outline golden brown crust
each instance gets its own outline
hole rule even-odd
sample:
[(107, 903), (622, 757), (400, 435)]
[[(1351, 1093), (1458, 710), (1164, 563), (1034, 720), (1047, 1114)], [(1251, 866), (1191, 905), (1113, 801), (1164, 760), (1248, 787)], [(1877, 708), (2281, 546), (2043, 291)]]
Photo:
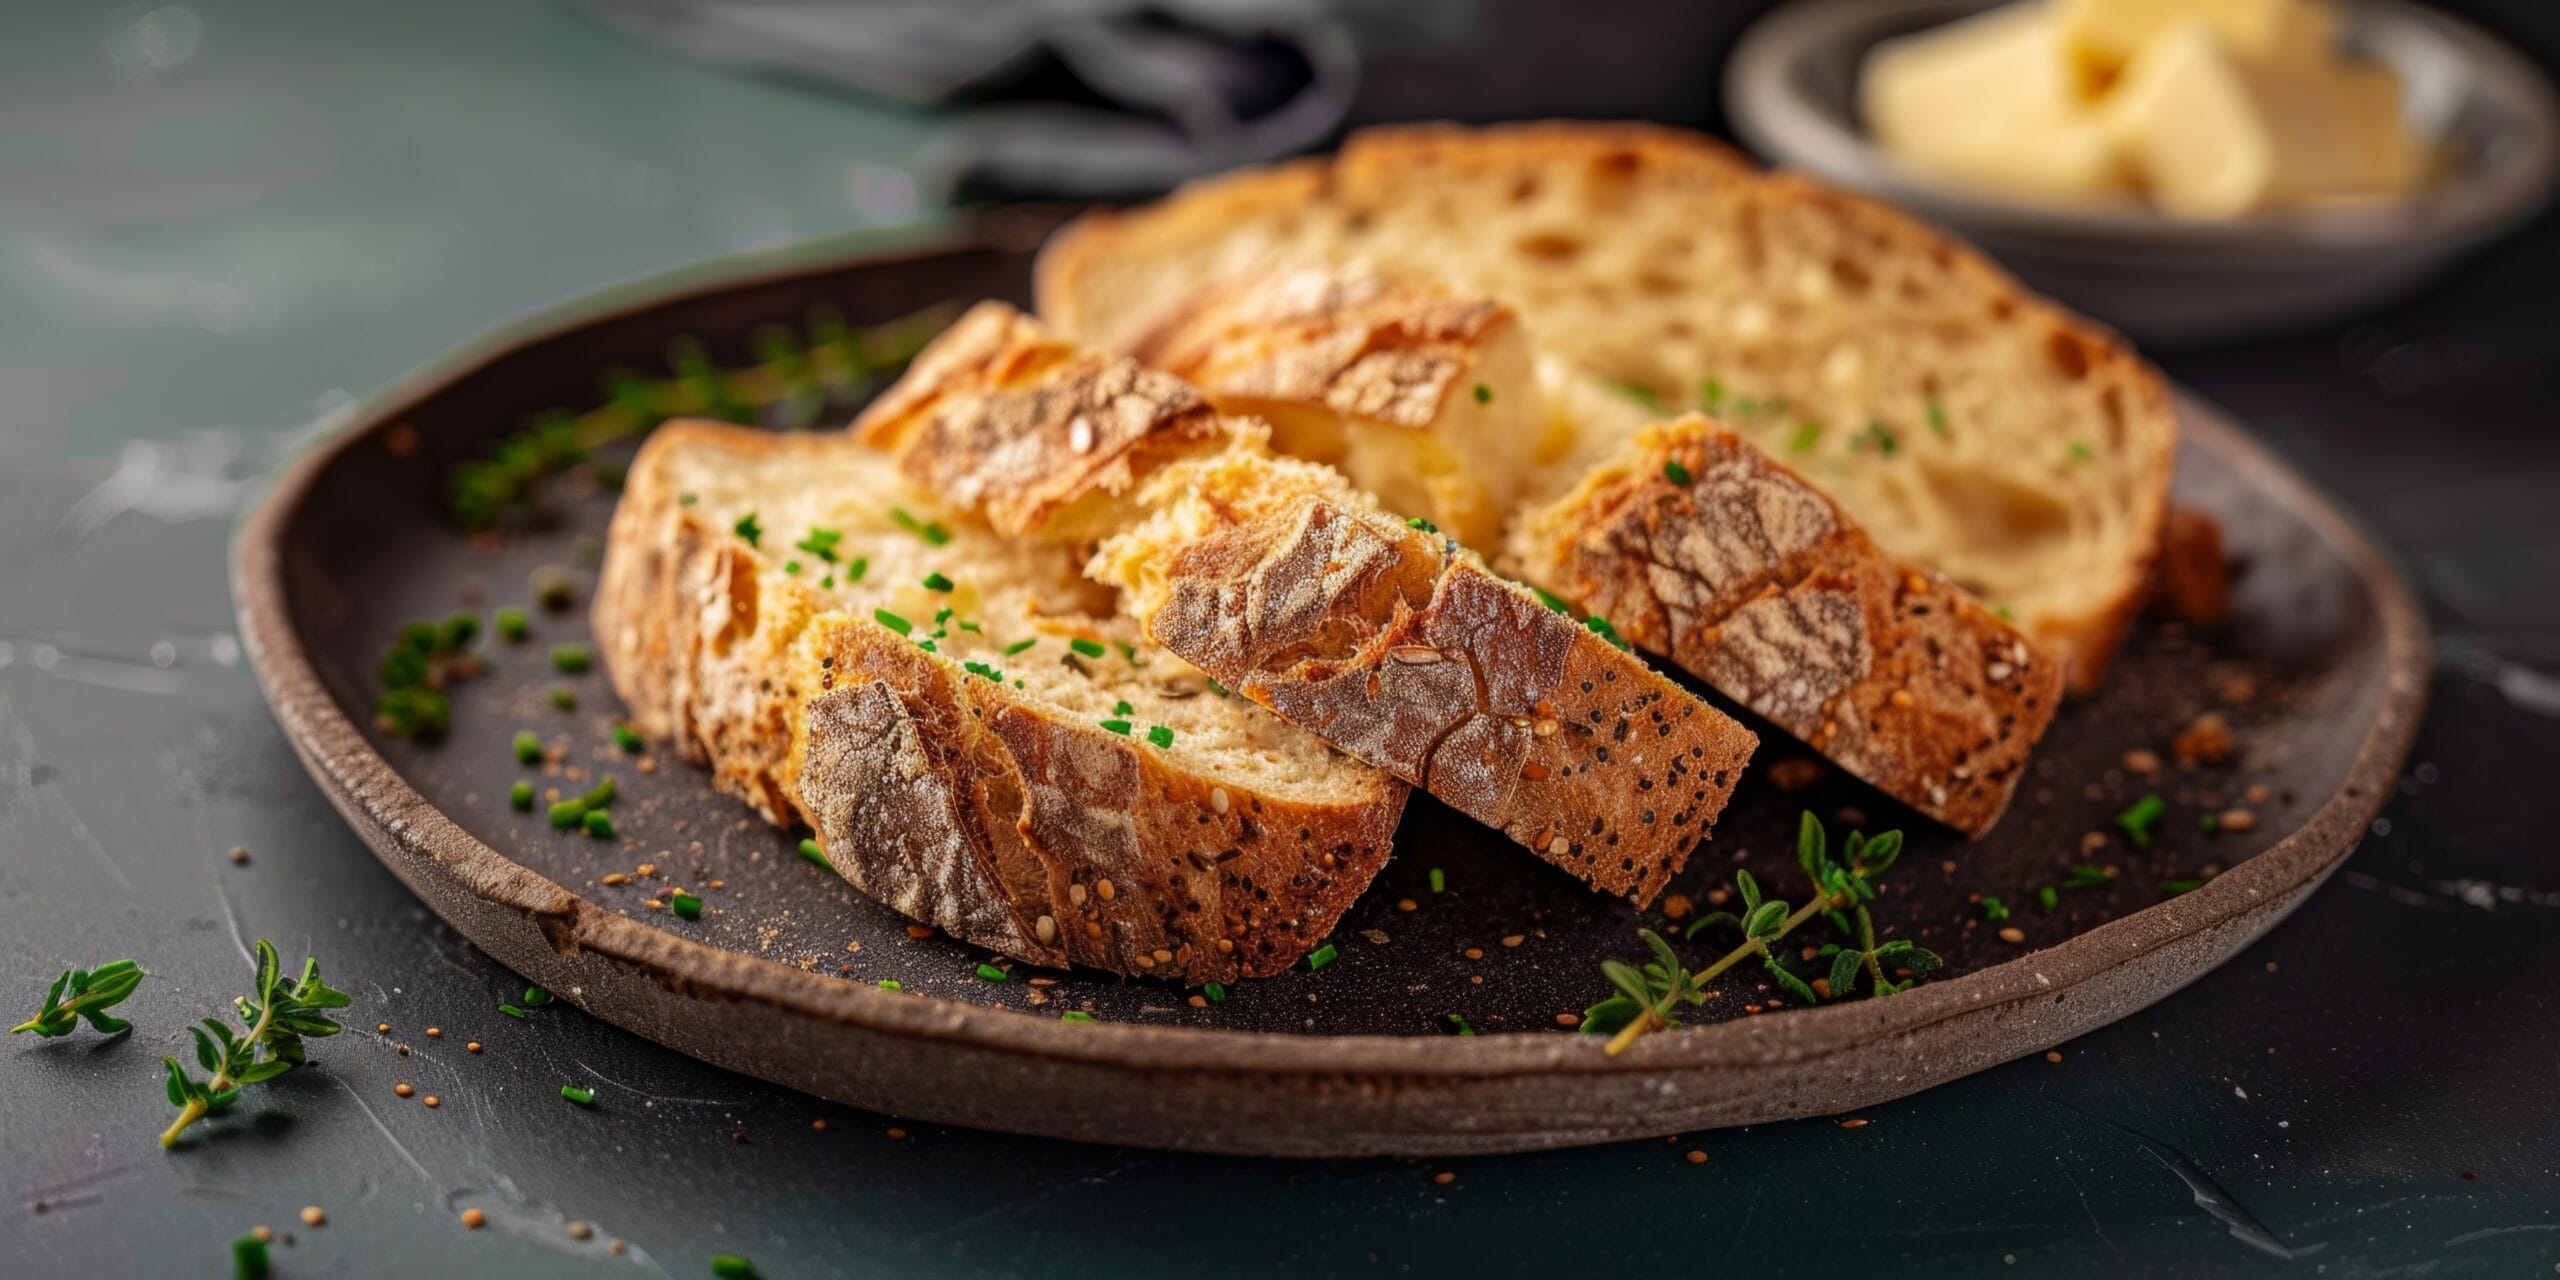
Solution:
[(1498, 303), (1387, 280), (1381, 276), (1303, 267), (1194, 294), (1131, 346), (1128, 355), (1208, 392), (1222, 405), (1240, 401), (1319, 405), (1347, 418), (1417, 429), (1431, 427), (1493, 330), (1517, 321)]
[(684, 509), (662, 460), (681, 449), (708, 446), (741, 452), (851, 447), (846, 443), (698, 423), (662, 427), (632, 464), (613, 524), (595, 606), (595, 628), (613, 681), (642, 733), (665, 739), (776, 825), (808, 824), (832, 866), (858, 889), (955, 937), (1034, 964), (1085, 966), (1199, 983), (1279, 972), (1324, 938), (1387, 857), (1406, 790), (1392, 779), (1337, 802), (1286, 800), (1190, 773), (1117, 733), (1052, 715), (869, 620), (825, 611), (812, 591)]
[(1941, 822), (1978, 836), (1998, 821), (2058, 705), (2063, 672), (2004, 620), (1938, 575), (1917, 570), (1882, 551), (1827, 497), (1731, 431), (1694, 416), (1647, 430), (1620, 458), (1594, 472), (1577, 491), (1527, 520), (1513, 548), (1523, 572), (1566, 599), (1609, 618), (1630, 641), (1663, 653), (1857, 775)]
[(871, 404), (851, 427), (857, 439), (895, 454), (909, 481), (959, 507), (981, 511), (997, 530), (1014, 536), (1036, 531), (1080, 495), (1124, 493), (1144, 464), (1143, 454), (1212, 438), (1222, 431), (1209, 405), (1179, 379), (1057, 339), (1012, 307), (990, 301), (973, 308), (918, 356), (908, 375)]
[(1311, 497), (1270, 515), (1210, 534), (1174, 557), (1167, 600), (1144, 624), (1157, 642), (1283, 716), (1425, 790), (1603, 890), (1648, 904), (1710, 831), (1757, 741), (1754, 736), (1581, 624), (1468, 560), (1449, 557), (1426, 535), (1377, 516)]

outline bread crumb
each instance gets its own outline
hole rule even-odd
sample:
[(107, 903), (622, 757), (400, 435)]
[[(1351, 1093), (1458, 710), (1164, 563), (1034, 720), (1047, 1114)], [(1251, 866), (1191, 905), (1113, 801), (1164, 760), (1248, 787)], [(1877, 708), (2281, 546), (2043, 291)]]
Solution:
[(2026, 936), (2023, 930), (2014, 926), (2010, 926), (1999, 929), (1998, 936), (2002, 941), (2014, 944), (2023, 944), (2026, 940)]
[(2157, 752), (2147, 749), (2137, 748), (2125, 752), (2120, 763), (2127, 772), (2144, 776), (2156, 774), (2162, 768), (2162, 761)]
[(2205, 712), (2196, 717), (2171, 743), (2171, 752), (2181, 765), (2188, 766), (2218, 764), (2228, 759), (2233, 749), (2233, 734), (2226, 720), (2217, 712)]
[(2247, 832), (2255, 829), (2257, 822), (2256, 814), (2250, 809), (2239, 807), (2222, 810), (2217, 819), (2218, 830), (2232, 832)]

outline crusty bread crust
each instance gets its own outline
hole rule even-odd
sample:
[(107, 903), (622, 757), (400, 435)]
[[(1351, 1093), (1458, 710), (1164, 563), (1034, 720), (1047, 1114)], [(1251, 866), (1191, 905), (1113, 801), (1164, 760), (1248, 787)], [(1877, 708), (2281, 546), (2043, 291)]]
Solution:
[[(1550, 122), (1482, 128), (1430, 125), (1368, 129), (1349, 138), (1339, 155), (1203, 180), (1148, 208), (1089, 215), (1052, 237), (1035, 270), (1039, 313), (1065, 334), (1126, 351), (1158, 331), (1193, 286), (1236, 273), (1319, 261), (1446, 277), (1462, 293), (1490, 293), (1518, 309), (1545, 350), (1564, 350), (1593, 314), (1629, 313), (1628, 327), (1657, 326), (1666, 342), (1621, 341), (1581, 362), (1596, 374), (1683, 402), (1734, 353), (1675, 358), (1674, 348), (1704, 350), (1719, 317), (1681, 309), (1691, 287), (1651, 243), (1720, 243), (1746, 263), (1785, 236), (1828, 246), (1794, 274), (1758, 282), (1755, 311), (1784, 317), (1800, 289), (1842, 296), (1854, 284), (1855, 300), (1830, 302), (1848, 334), (1887, 335), (1852, 357), (1890, 357), (1894, 332), (1939, 339), (1962, 330), (1986, 357), (1950, 388), (1993, 399), (2038, 377), (2071, 388), (2069, 421), (2035, 442), (2041, 467), (2073, 448), (2094, 444), (2108, 480), (2067, 491), (2094, 510), (2089, 554), (2059, 571), (2007, 576), (2053, 599), (2019, 600), (2022, 626), (2065, 665), (2074, 691), (2093, 689), (2149, 591), (2175, 453), (2175, 417), (2162, 380), (2117, 337), (2035, 297), (1973, 249), (1899, 211), (1797, 174), (1764, 173), (1725, 147), (1695, 135), (1653, 127)], [(1363, 227), (1420, 207), (1424, 233), (1457, 221), (1415, 260), (1378, 248)], [(1924, 562), (1943, 531), (1871, 508), (1867, 524), (1886, 545)], [(1967, 585), (1987, 590), (1991, 568), (2028, 565), (1993, 535), (1963, 544)], [(1493, 206), (1508, 199), (1528, 209), (1565, 187), (1577, 192), (1576, 222), (1512, 218)], [(1610, 211), (1637, 182), (1654, 195), (1643, 235), (1612, 222)], [(1870, 406), (1908, 435), (1918, 427), (1920, 389), (1896, 384), (1897, 404)], [(1522, 259), (1538, 262), (1543, 297), (1507, 296), (1470, 275), (1526, 280)], [(1781, 412), (1756, 429), (1764, 447), (1798, 426)], [(1834, 442), (1861, 428), (1864, 413), (1832, 423)], [(1960, 514), (1969, 504), (1961, 494), (1940, 504)], [(1809, 355), (1798, 371), (1833, 369)], [(1781, 347), (1790, 336), (1781, 317), (1774, 332)], [(1943, 299), (1933, 312), (1912, 299)], [(1669, 211), (1694, 210), (1686, 226)]]
[[(1029, 530), (994, 514), (1095, 497), (1056, 491), (1050, 477), (1086, 462), (1095, 435), (1074, 433), (1056, 405), (1090, 403), (1094, 386), (1118, 387), (1109, 416), (1130, 429), (1109, 439), (1117, 457), (1167, 460), (1185, 451), (1156, 449), (1144, 436), (1163, 432), (1234, 472), (1217, 493), (1176, 485), (1178, 498), (1199, 498), (1199, 515), (1153, 556), (1166, 582), (1161, 600), (1124, 593), (1122, 604), (1157, 643), (1356, 758), (1413, 783), (1603, 889), (1649, 902), (1708, 832), (1756, 742), (1752, 734), (1588, 629), (1466, 558), (1451, 541), (1378, 512), (1332, 472), (1298, 463), (1296, 477), (1322, 476), (1318, 491), (1279, 496), (1278, 463), (1264, 455), (1259, 425), (1222, 419), (1220, 431), (1198, 428), (1188, 387), (1159, 391), (1122, 356), (1101, 360), (1024, 318), (1006, 327), (1010, 342), (987, 343), (991, 322), (936, 344), (907, 375), (913, 385), (856, 423), (860, 437), (914, 452), (964, 440), (971, 455), (1014, 459), (1006, 468), (902, 457), (907, 475), (961, 476), (940, 498), (987, 511), (1000, 529)], [(1173, 499), (1141, 496), (1117, 502), (1109, 516), (1071, 522), (1078, 540), (1103, 527), (1133, 527)], [(1151, 486), (1109, 469), (1114, 498)], [(1017, 476), (1037, 501), (1003, 488)]]
[(667, 741), (774, 824), (812, 827), (830, 865), (857, 888), (911, 917), (1021, 961), (1208, 982), (1279, 972), (1324, 938), (1386, 860), (1406, 789), (1389, 778), (1333, 803), (1284, 799), (1190, 773), (1117, 733), (1045, 713), (1000, 683), (975, 677), (875, 622), (824, 610), (820, 597), (686, 510), (663, 462), (680, 450), (706, 447), (743, 454), (852, 448), (840, 438), (784, 437), (711, 423), (663, 426), (635, 458), (610, 530), (593, 620), (612, 680), (642, 734)]
[(1568, 600), (1610, 618), (1630, 641), (1661, 652), (1859, 776), (1937, 820), (1979, 837), (2000, 818), (2060, 700), (2063, 671), (2005, 621), (1938, 575), (1913, 569), (1881, 550), (1837, 506), (1797, 475), (1727, 429), (1695, 416), (1646, 429), (1619, 458), (1593, 471), (1574, 492), (1523, 520), (1510, 548), (1520, 571)]
[(1598, 888), (1648, 905), (1710, 831), (1757, 742), (1755, 736), (1587, 628), (1473, 562), (1444, 555), (1433, 537), (1369, 512), (1310, 497), (1185, 546), (1172, 558), (1167, 601), (1143, 622), (1154, 640), (1274, 711), (1495, 829)]

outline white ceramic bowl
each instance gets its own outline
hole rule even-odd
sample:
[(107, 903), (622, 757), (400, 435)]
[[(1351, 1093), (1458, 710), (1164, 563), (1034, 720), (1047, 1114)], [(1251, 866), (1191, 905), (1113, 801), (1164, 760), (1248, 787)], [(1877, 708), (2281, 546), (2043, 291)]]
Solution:
[(2403, 200), (2271, 212), (2226, 222), (2182, 221), (2137, 208), (2085, 210), (2024, 204), (1973, 193), (1907, 167), (1872, 143), (1857, 116), (1856, 76), (1861, 59), (1875, 43), (1991, 8), (1995, 0), (1794, 0), (1757, 23), (1736, 47), (1725, 78), (1728, 112), (1743, 140), (1772, 162), (1879, 195), (1969, 238), (2037, 289), (2154, 345), (2191, 345), (2334, 321), (2409, 292), (2439, 275), (2456, 257), (2536, 212), (2560, 175), (2560, 108), (2544, 75), (2516, 52), (2464, 21), (2396, 0), (2347, 5), (2349, 47), (2389, 62), (2405, 80), (2411, 122), (2455, 157), (2448, 178)]

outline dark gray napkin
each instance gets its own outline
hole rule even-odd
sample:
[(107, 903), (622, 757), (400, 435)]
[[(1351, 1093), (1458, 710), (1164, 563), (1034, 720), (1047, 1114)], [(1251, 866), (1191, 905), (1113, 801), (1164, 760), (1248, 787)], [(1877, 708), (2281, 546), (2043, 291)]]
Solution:
[(695, 58), (821, 83), (909, 104), (952, 109), (956, 123), (920, 160), (921, 178), (945, 195), (1107, 197), (1154, 193), (1194, 175), (1293, 155), (1329, 140), (1342, 127), (1357, 93), (1360, 63), (1350, 31), (1317, 0), (582, 0), (587, 9), (616, 28)]

